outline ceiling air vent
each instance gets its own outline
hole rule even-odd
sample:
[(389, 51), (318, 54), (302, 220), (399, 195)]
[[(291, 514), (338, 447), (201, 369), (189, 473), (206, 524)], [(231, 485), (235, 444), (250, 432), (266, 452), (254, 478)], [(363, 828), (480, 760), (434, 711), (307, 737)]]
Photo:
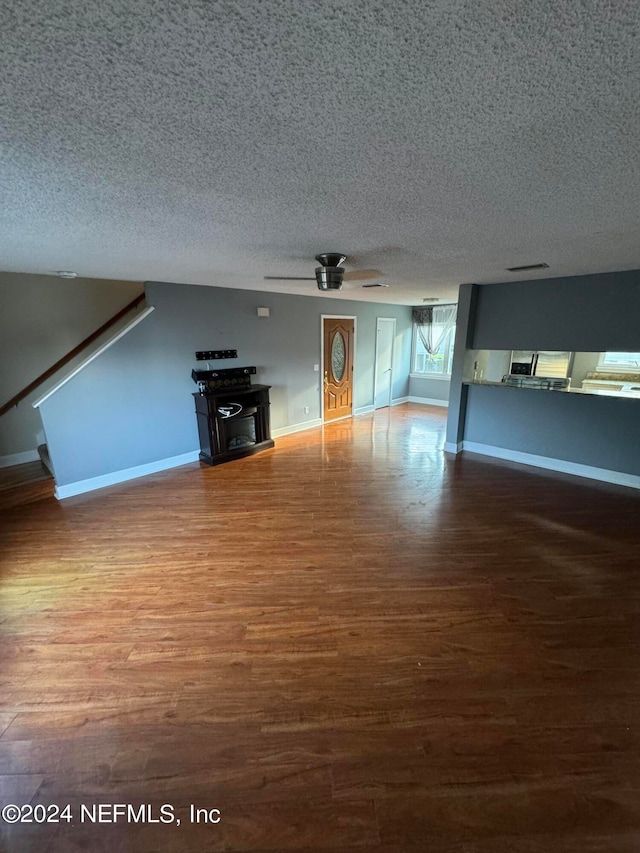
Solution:
[(514, 272), (520, 272), (536, 270), (541, 269), (546, 269), (550, 266), (546, 263), (538, 263), (529, 265), (515, 266), (510, 268), (506, 268), (507, 271)]

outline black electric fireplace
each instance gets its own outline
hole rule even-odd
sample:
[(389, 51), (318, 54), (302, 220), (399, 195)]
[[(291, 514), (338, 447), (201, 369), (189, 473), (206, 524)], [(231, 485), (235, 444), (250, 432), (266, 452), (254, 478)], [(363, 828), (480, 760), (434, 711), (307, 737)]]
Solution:
[(259, 452), (275, 445), (270, 435), (269, 398), (269, 386), (251, 384), (250, 376), (255, 373), (255, 368), (234, 368), (227, 371), (194, 371), (192, 375), (201, 391), (194, 395), (201, 451), (200, 460), (210, 465), (215, 465)]
[(242, 410), (236, 416), (229, 416), (225, 421), (225, 435), (227, 447), (227, 451), (231, 451), (253, 446), (257, 443), (256, 415), (258, 411), (255, 409)]

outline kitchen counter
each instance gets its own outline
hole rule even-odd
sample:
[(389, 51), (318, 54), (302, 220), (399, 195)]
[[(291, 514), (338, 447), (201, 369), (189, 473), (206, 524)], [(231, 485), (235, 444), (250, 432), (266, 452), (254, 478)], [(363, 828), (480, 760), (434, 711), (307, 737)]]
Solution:
[(636, 387), (634, 383), (624, 383), (630, 385), (629, 389), (624, 388), (619, 390), (591, 387), (583, 388), (571, 387), (563, 389), (544, 389), (532, 387), (520, 386), (511, 386), (501, 382), (478, 380), (464, 381), (462, 385), (494, 387), (505, 389), (512, 391), (531, 391), (548, 393), (573, 394), (578, 394), (590, 396), (611, 397), (616, 397), (626, 399), (640, 399), (640, 390), (631, 390), (631, 386)]

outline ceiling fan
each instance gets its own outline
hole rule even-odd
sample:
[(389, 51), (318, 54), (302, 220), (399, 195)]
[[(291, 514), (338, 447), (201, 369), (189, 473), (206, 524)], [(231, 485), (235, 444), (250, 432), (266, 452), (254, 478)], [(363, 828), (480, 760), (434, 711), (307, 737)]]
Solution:
[(383, 274), (377, 269), (367, 269), (345, 270), (342, 264), (347, 260), (347, 256), (341, 253), (324, 253), (314, 256), (320, 266), (315, 269), (315, 278), (295, 276), (264, 276), (264, 280), (287, 281), (316, 281), (319, 290), (341, 290), (343, 281), (365, 281)]

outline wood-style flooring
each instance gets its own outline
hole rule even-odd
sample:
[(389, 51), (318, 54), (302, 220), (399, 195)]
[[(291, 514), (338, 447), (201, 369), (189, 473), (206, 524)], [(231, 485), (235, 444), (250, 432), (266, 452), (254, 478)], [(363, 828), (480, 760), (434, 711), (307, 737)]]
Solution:
[(10, 508), (52, 497), (54, 493), (55, 484), (51, 475), (40, 461), (36, 461), (15, 466), (0, 469), (0, 513)]
[[(238, 851), (314, 851), (318, 853), (637, 853), (640, 849), (640, 496), (634, 491), (466, 455), (457, 458), (442, 454), (444, 414), (433, 407), (405, 405), (276, 440), (275, 450), (215, 468), (191, 465), (61, 502), (49, 499), (3, 511), (0, 523), (0, 798), (3, 804), (31, 804), (39, 817), (69, 804), (73, 822), (0, 824), (0, 849), (14, 853)], [(81, 804), (113, 821), (113, 804), (130, 804), (158, 821), (162, 804), (173, 807), (175, 823), (90, 822)], [(190, 806), (221, 812), (218, 824), (190, 823)]]

